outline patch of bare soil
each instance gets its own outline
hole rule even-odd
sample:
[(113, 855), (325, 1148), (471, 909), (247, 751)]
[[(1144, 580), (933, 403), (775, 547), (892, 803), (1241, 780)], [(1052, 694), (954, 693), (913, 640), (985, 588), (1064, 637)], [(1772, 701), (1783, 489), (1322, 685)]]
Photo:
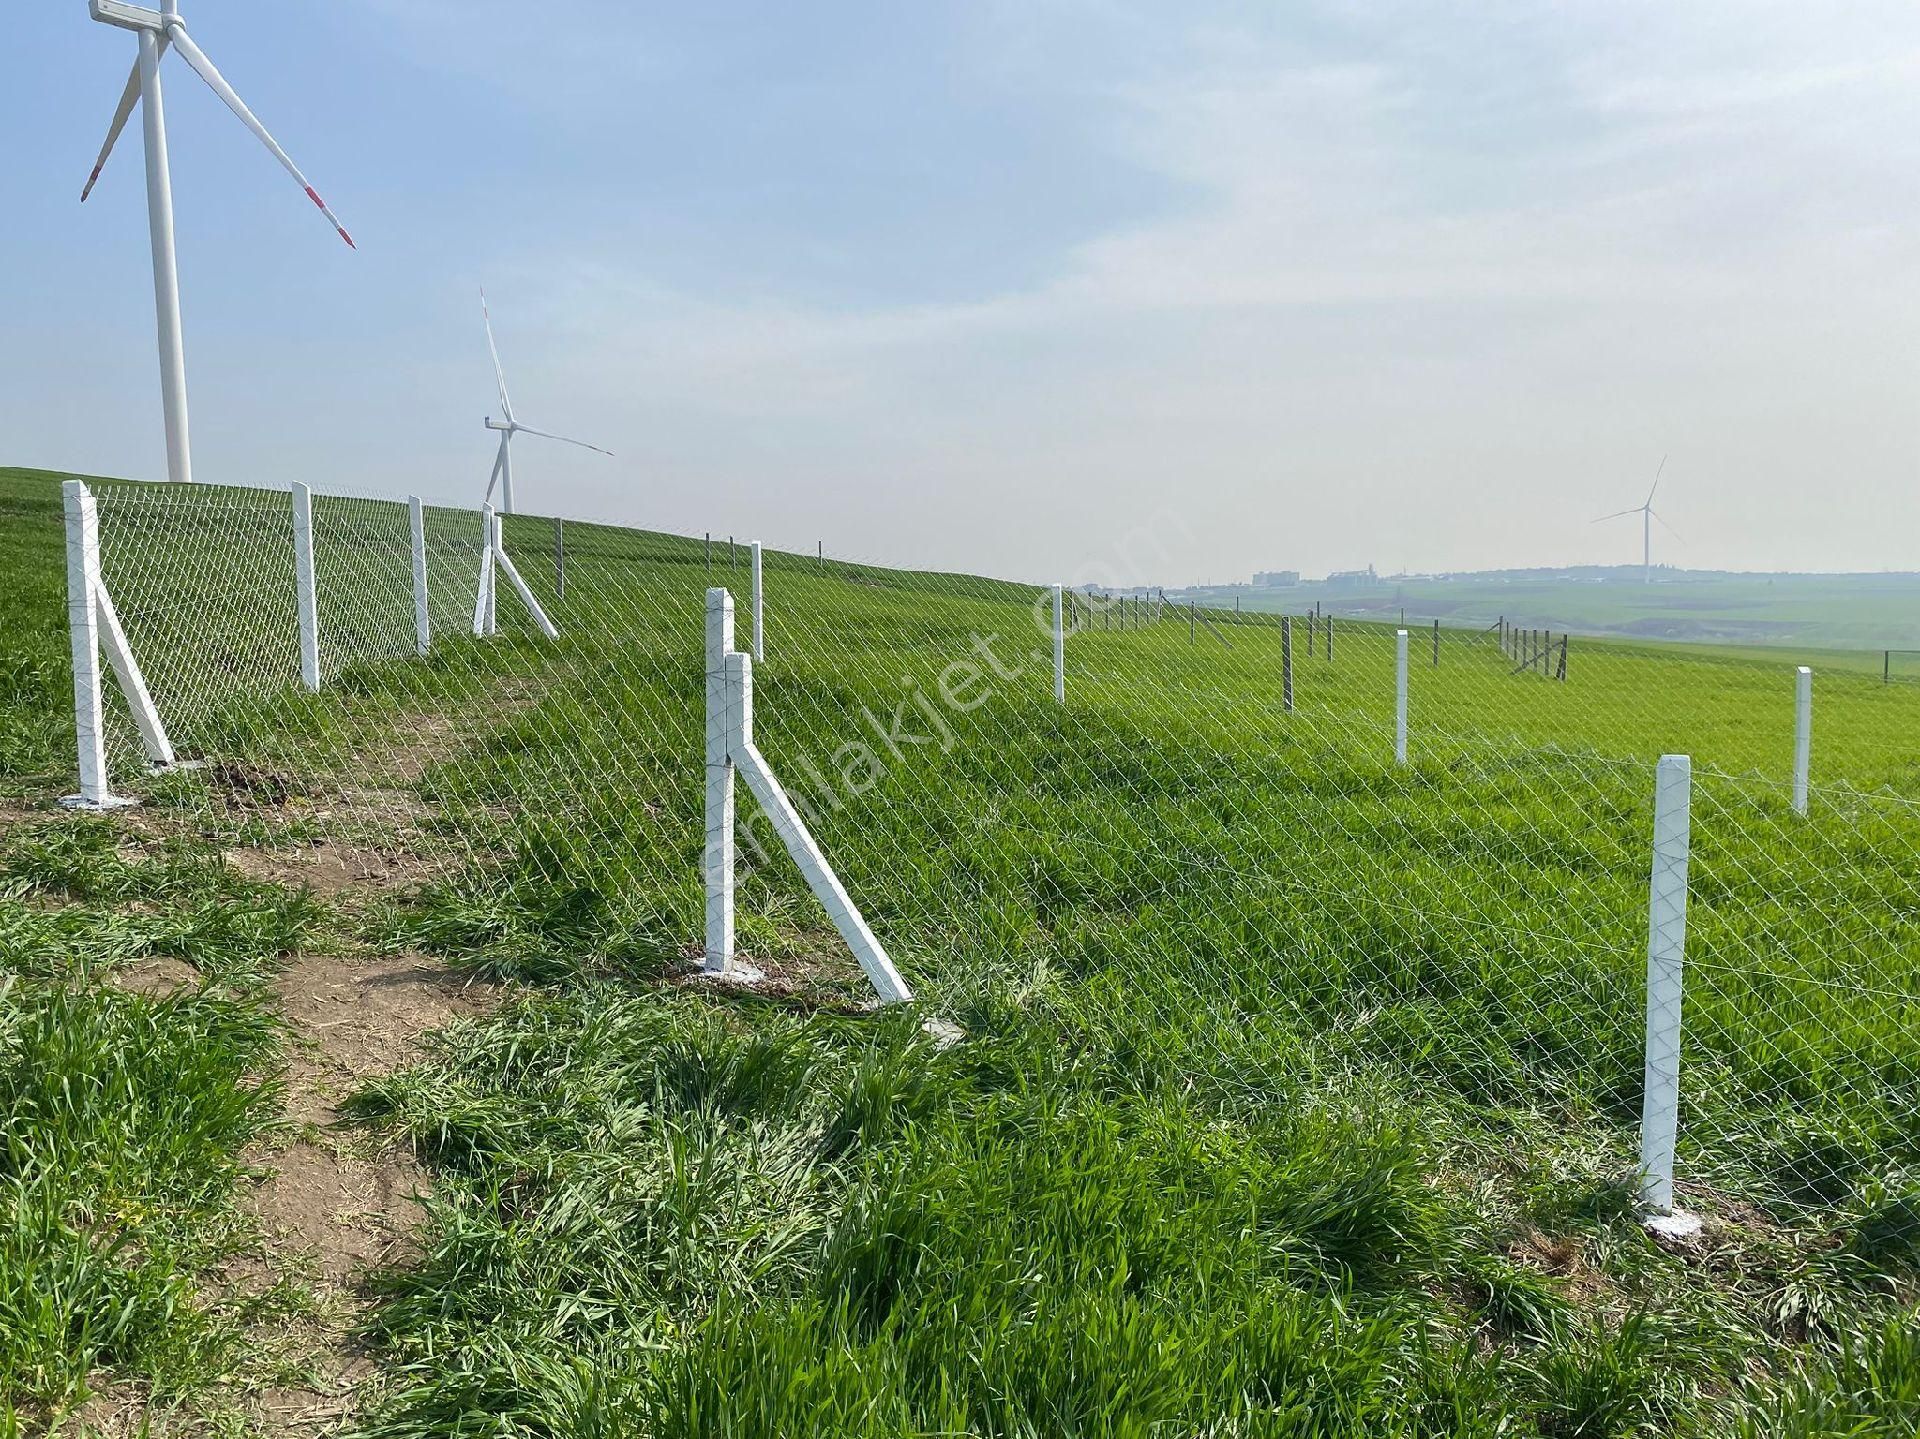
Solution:
[(223, 856), (227, 864), (250, 880), (306, 888), (322, 899), (334, 899), (354, 891), (389, 891), (404, 888), (442, 871), (443, 863), (414, 854), (320, 840), (309, 840), (276, 846), (227, 850)]
[(0, 834), (4, 834), (15, 827), (43, 821), (59, 811), (46, 807), (30, 807), (10, 801), (0, 801)]
[(171, 956), (148, 956), (114, 968), (106, 976), (106, 984), (115, 989), (159, 999), (163, 999), (200, 983), (199, 973), (192, 965)]
[[(369, 958), (309, 955), (293, 961), (274, 987), (293, 1034), (288, 1055), (285, 1111), (293, 1137), (255, 1149), (246, 1159), (262, 1177), (242, 1201), (260, 1221), (264, 1251), (236, 1258), (222, 1275), (231, 1301), (263, 1293), (289, 1274), (304, 1280), (315, 1301), (261, 1340), (282, 1373), (272, 1386), (212, 1396), (212, 1405), (184, 1410), (156, 1407), (142, 1384), (107, 1384), (57, 1431), (116, 1439), (227, 1433), (243, 1417), (251, 1435), (322, 1436), (339, 1432), (355, 1414), (359, 1392), (376, 1365), (354, 1337), (371, 1300), (366, 1281), (372, 1271), (409, 1257), (427, 1176), (408, 1151), (378, 1144), (342, 1125), (339, 1105), (365, 1082), (415, 1061), (424, 1034), (493, 1007), (502, 987), (463, 979), (416, 955)], [(142, 962), (115, 972), (109, 982), (141, 993), (166, 993), (199, 980), (192, 967), (171, 959)]]
[(290, 1051), (285, 1111), (296, 1133), (289, 1143), (249, 1156), (266, 1175), (246, 1201), (261, 1222), (273, 1268), (310, 1275), (320, 1304), (306, 1383), (250, 1395), (246, 1407), (266, 1434), (328, 1433), (351, 1414), (356, 1390), (373, 1366), (351, 1336), (368, 1307), (367, 1274), (409, 1256), (426, 1176), (409, 1152), (371, 1146), (364, 1137), (341, 1129), (339, 1105), (363, 1083), (414, 1061), (423, 1034), (493, 1006), (499, 987), (465, 981), (414, 955), (369, 960), (332, 956), (301, 957), (277, 980), (276, 992), (295, 1035)]
[(381, 742), (363, 748), (356, 757), (356, 767), (359, 773), (373, 777), (380, 784), (414, 785), (432, 764), (456, 747), (463, 736), (454, 721), (443, 712), (421, 711), (409, 714), (392, 728)]

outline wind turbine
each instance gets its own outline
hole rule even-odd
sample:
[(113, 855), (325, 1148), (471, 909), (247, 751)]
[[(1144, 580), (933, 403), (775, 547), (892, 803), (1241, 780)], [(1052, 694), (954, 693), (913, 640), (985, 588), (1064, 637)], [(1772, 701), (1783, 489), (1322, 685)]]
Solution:
[(1651, 583), (1651, 557), (1650, 538), (1651, 522), (1656, 519), (1678, 539), (1678, 532), (1652, 509), (1651, 502), (1658, 485), (1667, 457), (1663, 455), (1647, 499), (1641, 506), (1627, 509), (1597, 518), (1592, 523), (1599, 523), (1633, 514), (1641, 514), (1643, 521), (1643, 581)]
[(169, 479), (181, 483), (191, 481), (188, 413), (169, 166), (159, 63), (171, 46), (278, 160), (351, 248), (351, 237), (285, 151), (278, 144), (188, 34), (176, 0), (163, 0), (159, 11), (117, 0), (88, 0), (92, 19), (137, 33), (138, 56), (80, 200), (87, 200), (136, 104), (141, 104), (147, 191)]
[(481, 302), (489, 347), (495, 370), (503, 420), (497, 421), (489, 415), (484, 422), (487, 429), (499, 432), (500, 438), (494, 466), (483, 501), (483, 508), (490, 503), (497, 483), (501, 493), (500, 514), (514, 514), (514, 500), (511, 461), (511, 443), (515, 433), (525, 433), (582, 447), (610, 457), (612, 453), (589, 443), (519, 424), (514, 417), (492, 329), (485, 293), (481, 290)]

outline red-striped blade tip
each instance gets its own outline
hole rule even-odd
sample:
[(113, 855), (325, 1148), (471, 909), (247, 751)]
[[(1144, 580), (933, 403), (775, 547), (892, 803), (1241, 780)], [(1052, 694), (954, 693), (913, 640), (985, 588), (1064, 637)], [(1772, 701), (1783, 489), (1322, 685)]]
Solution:
[(85, 203), (101, 174), (104, 168), (103, 164), (97, 164), (93, 169), (83, 189), (81, 197), (81, 203)]
[(357, 250), (357, 246), (348, 232), (333, 216), (322, 198), (312, 186), (308, 185), (304, 189), (308, 197), (322, 212), (334, 226), (337, 232), (350, 247)]

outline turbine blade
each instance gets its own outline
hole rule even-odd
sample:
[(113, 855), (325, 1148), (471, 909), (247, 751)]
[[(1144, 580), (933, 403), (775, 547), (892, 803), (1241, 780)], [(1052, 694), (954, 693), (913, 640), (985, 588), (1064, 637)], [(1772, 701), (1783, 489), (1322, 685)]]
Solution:
[(586, 442), (516, 424), (518, 431), (582, 447), (612, 457), (612, 452)]
[(1657, 489), (1667, 457), (1664, 453), (1656, 471), (1656, 475), (1645, 504), (1649, 507)]
[(350, 248), (357, 248), (348, 232), (283, 148), (278, 144), (188, 34), (183, 23), (175, 19), (168, 23), (167, 34), (183, 58), (245, 125), (254, 133), (302, 188), (308, 197), (334, 227)]
[(1639, 506), (1599, 517), (1589, 523), (1600, 523), (1611, 519), (1640, 513)]
[[(138, 60), (131, 71), (96, 162), (83, 188), (81, 202), (85, 202), (94, 188), (115, 145), (141, 96), (141, 85)], [(168, 42), (164, 34), (159, 41), (160, 52), (163, 56)]]
[(514, 421), (503, 370), (491, 326), (489, 309), (483, 287), (480, 295), (489, 348), (496, 374), (498, 389), (504, 417), (510, 424)]
[(1649, 509), (1648, 513), (1656, 520), (1676, 539), (1685, 544), (1684, 538), (1656, 512)]
[(506, 463), (507, 449), (510, 438), (510, 432), (503, 434), (496, 454), (496, 460), (482, 502), (483, 508), (491, 503), (493, 495)]

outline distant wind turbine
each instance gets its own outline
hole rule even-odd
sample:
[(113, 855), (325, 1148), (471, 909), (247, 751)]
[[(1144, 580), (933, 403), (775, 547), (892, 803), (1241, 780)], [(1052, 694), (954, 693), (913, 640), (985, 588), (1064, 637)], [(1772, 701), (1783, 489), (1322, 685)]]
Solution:
[(1653, 484), (1645, 502), (1641, 505), (1599, 517), (1591, 522), (1597, 524), (1616, 518), (1637, 514), (1641, 515), (1643, 520), (1643, 578), (1645, 583), (1651, 583), (1651, 557), (1650, 534), (1652, 521), (1656, 519), (1678, 539), (1678, 534), (1669, 523), (1652, 509), (1651, 502), (1658, 485), (1667, 457), (1663, 455)]
[(354, 242), (306, 178), (188, 34), (176, 0), (163, 0), (159, 11), (118, 0), (88, 0), (92, 19), (137, 33), (139, 52), (102, 147), (80, 199), (87, 200), (136, 104), (141, 104), (149, 217), (169, 480), (191, 481), (188, 412), (169, 166), (159, 63), (169, 47), (177, 50), (183, 59), (278, 160), (351, 248)]
[(489, 347), (495, 369), (503, 420), (497, 421), (489, 415), (484, 421), (486, 428), (501, 433), (494, 466), (483, 501), (483, 507), (491, 501), (496, 484), (501, 492), (500, 513), (514, 514), (514, 498), (511, 462), (511, 443), (515, 433), (525, 433), (583, 447), (611, 457), (611, 452), (586, 442), (521, 425), (514, 417), (493, 333), (485, 293), (481, 290), (481, 300)]

